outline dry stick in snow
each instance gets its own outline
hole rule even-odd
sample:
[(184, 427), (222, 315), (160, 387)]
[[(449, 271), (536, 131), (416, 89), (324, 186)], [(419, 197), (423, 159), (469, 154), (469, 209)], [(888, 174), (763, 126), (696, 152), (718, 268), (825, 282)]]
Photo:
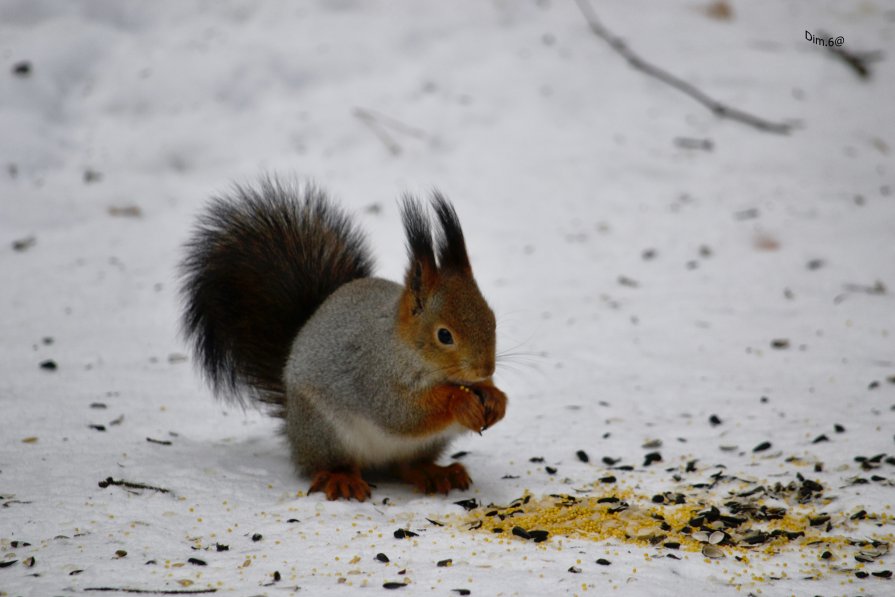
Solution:
[(162, 493), (171, 493), (171, 491), (167, 489), (139, 483), (130, 482), (122, 480), (116, 480), (111, 477), (108, 477), (98, 483), (99, 487), (105, 488), (111, 485), (114, 486), (120, 486), (124, 488), (135, 489), (143, 489), (156, 491)]
[(398, 155), (401, 151), (401, 147), (383, 128), (377, 121), (374, 116), (362, 109), (354, 109), (354, 115), (369, 128), (386, 147), (392, 155)]
[(393, 155), (397, 155), (401, 153), (402, 148), (385, 129), (389, 128), (396, 132), (401, 133), (419, 139), (427, 139), (429, 136), (426, 132), (406, 124), (398, 120), (385, 115), (361, 108), (355, 108), (353, 115), (367, 125)]
[(588, 0), (575, 0), (578, 6), (589, 25), (592, 32), (607, 43), (634, 68), (656, 78), (681, 91), (706, 107), (718, 117), (731, 119), (753, 127), (762, 131), (780, 134), (787, 134), (793, 129), (793, 125), (789, 123), (775, 122), (769, 121), (724, 104), (710, 97), (693, 85), (644, 60), (629, 48), (626, 43), (603, 26), (596, 15)]
[[(883, 54), (879, 51), (861, 52), (854, 52), (850, 51), (844, 47), (833, 45), (827, 46), (833, 54), (839, 58), (855, 72), (861, 79), (867, 79), (871, 76), (870, 68), (870, 64), (881, 59)], [(822, 30), (818, 32), (818, 37), (825, 39), (833, 37)]]
[(116, 587), (89, 587), (82, 590), (85, 592), (93, 591), (98, 592), (118, 592), (140, 594), (165, 595), (190, 595), (215, 593), (218, 589), (194, 589), (150, 590)]

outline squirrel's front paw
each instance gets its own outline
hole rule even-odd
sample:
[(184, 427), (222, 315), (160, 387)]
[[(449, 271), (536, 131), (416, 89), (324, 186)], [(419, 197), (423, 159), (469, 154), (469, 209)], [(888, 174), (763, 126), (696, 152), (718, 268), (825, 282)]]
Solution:
[(474, 393), (479, 397), (484, 409), (484, 422), (483, 429), (487, 429), (491, 427), (505, 416), (507, 404), (507, 398), (504, 392), (492, 385), (476, 385), (471, 388)]
[(465, 427), (479, 433), (486, 427), (486, 409), (483, 401), (476, 392), (465, 386), (458, 386), (456, 391), (452, 393), (450, 405), (451, 411), (456, 421)]

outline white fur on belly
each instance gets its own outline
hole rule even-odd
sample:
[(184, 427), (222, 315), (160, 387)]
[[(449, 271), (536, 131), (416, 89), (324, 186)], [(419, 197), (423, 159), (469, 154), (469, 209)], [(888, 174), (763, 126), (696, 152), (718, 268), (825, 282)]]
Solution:
[(337, 423), (329, 417), (345, 450), (355, 458), (360, 465), (371, 466), (383, 465), (397, 461), (411, 459), (437, 441), (455, 437), (463, 432), (465, 428), (455, 423), (435, 435), (420, 437), (394, 434), (384, 429), (375, 423), (356, 415), (343, 415)]

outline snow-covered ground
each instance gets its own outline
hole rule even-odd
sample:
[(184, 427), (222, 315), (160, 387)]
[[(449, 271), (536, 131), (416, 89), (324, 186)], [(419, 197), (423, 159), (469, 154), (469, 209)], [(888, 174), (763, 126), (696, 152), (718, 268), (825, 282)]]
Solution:
[[(485, 595), (576, 594), (892, 594), (895, 556), (853, 557), (882, 545), (848, 545), (849, 540), (890, 542), (895, 531), (895, 300), (895, 119), (895, 12), (887, 2), (730, 2), (731, 19), (714, 18), (701, 2), (594, 1), (600, 19), (643, 57), (693, 83), (718, 100), (775, 121), (799, 120), (800, 128), (783, 137), (718, 118), (686, 96), (630, 67), (591, 31), (572, 0), (457, 2), (323, 0), (312, 2), (160, 2), (0, 0), (0, 567), (0, 595), (96, 594), (99, 588), (257, 595), (385, 593), (384, 583), (403, 583), (400, 594)], [(216, 403), (191, 366), (178, 332), (177, 262), (195, 215), (210, 195), (265, 172), (316, 180), (357, 216), (377, 250), (380, 275), (398, 280), (405, 264), (396, 197), (437, 187), (453, 199), (462, 218), (479, 284), (499, 315), (499, 347), (511, 353), (496, 377), (511, 399), (507, 418), (491, 430), (455, 443), (476, 484), (466, 493), (427, 498), (388, 480), (378, 482), (371, 503), (327, 502), (293, 472), (275, 421)], [(502, 506), (530, 491), (529, 517), (548, 494), (623, 498), (631, 521), (664, 492), (684, 492), (688, 505), (719, 506), (759, 485), (769, 490), (753, 496), (787, 509), (789, 529), (807, 528), (807, 537), (750, 548), (723, 545), (716, 560), (632, 530), (610, 536), (606, 520), (587, 534), (535, 542), (468, 528), (488, 509), (466, 512), (453, 502), (467, 497)], [(842, 35), (849, 51), (884, 50), (867, 81), (805, 36)], [(804, 489), (806, 479), (821, 484), (801, 505), (775, 482)], [(169, 490), (99, 486), (107, 477)], [(712, 140), (711, 150), (682, 147), (679, 138)], [(805, 516), (832, 516), (810, 527)], [(399, 527), (419, 536), (398, 540)]]

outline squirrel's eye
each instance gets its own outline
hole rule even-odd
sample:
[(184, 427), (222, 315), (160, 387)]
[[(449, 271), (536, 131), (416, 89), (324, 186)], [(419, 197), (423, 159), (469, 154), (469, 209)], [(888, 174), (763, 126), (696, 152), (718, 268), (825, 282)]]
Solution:
[(437, 337), (439, 342), (445, 345), (450, 345), (454, 343), (453, 337), (450, 331), (445, 328), (439, 328), (437, 332)]

